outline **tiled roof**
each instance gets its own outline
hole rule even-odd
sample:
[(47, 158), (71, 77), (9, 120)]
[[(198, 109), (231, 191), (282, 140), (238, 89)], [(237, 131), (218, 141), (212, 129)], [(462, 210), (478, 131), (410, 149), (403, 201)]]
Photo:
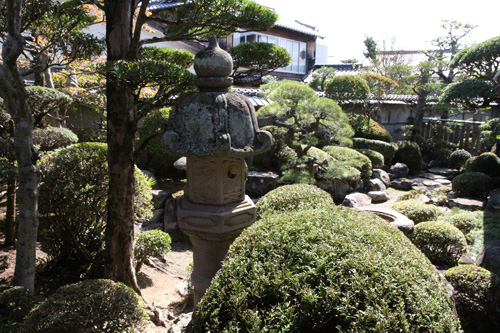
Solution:
[(151, 0), (148, 6), (148, 10), (153, 11), (163, 10), (183, 5), (185, 3), (180, 1), (166, 0)]

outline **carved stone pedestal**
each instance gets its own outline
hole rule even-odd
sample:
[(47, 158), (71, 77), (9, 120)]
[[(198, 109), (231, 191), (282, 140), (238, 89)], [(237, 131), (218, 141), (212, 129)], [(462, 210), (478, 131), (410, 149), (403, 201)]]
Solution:
[(256, 208), (252, 200), (246, 195), (244, 201), (222, 205), (211, 205), (194, 203), (185, 197), (180, 200), (177, 210), (178, 221), (180, 229), (189, 236), (193, 246), (193, 271), (191, 276), (194, 289), (194, 305), (196, 306), (209, 286), (214, 275), (220, 268), (225, 255), (230, 245), (243, 229), (251, 225), (255, 219)]

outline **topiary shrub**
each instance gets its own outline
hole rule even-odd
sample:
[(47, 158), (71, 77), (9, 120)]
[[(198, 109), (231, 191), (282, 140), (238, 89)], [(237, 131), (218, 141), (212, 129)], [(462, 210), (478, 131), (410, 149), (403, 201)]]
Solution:
[(380, 153), (376, 151), (369, 149), (356, 149), (356, 150), (369, 158), (372, 164), (372, 168), (375, 169), (380, 169), (384, 164), (384, 156)]
[(421, 200), (415, 199), (410, 199), (408, 200), (400, 201), (393, 204), (392, 208), (398, 212), (404, 215), (410, 219), (416, 224), (425, 221), (429, 221), (437, 219), (440, 213), (439, 209), (436, 206), (423, 203)]
[(309, 209), (317, 209), (330, 208), (334, 206), (334, 203), (330, 194), (323, 190), (313, 185), (303, 184), (294, 184), (281, 186), (269, 192), (259, 199), (256, 205), (257, 209), (257, 220), (268, 215), (277, 214), (293, 211), (299, 211)]
[(444, 276), (454, 289), (454, 294), (452, 298), (455, 304), (462, 326), (466, 332), (500, 332), (500, 278), (495, 274), (481, 267), (473, 265), (459, 265), (444, 272)]
[(261, 129), (270, 132), (273, 138), (273, 141), (269, 150), (261, 154), (255, 155), (253, 158), (253, 165), (257, 168), (265, 170), (279, 170), (280, 166), (277, 156), (280, 150), (285, 146), (285, 142), (284, 142), (287, 129), (282, 127), (274, 126), (266, 126)]
[(148, 321), (148, 317), (145, 311), (145, 305), (141, 297), (124, 284), (102, 279), (100, 280), (88, 280), (61, 287), (52, 295), (32, 310), (21, 327), (21, 332), (130, 332), (142, 332)]
[(39, 302), (39, 298), (30, 293), (28, 289), (24, 287), (17, 286), (6, 290), (0, 293), (0, 332), (14, 332), (18, 330), (20, 325), (31, 310)]
[(489, 190), (492, 179), (487, 175), (481, 172), (467, 172), (457, 176), (452, 179), (452, 190), (459, 196), (463, 196), (482, 197)]
[(456, 169), (460, 170), (465, 164), (467, 160), (471, 158), (472, 156), (469, 152), (463, 149), (457, 149), (451, 153), (448, 163), (448, 167), (453, 168), (451, 169)]
[(326, 146), (321, 149), (334, 158), (342, 164), (348, 166), (354, 167), (361, 172), (361, 177), (365, 179), (369, 179), (372, 174), (372, 164), (369, 158), (353, 149), (345, 147), (335, 146)]
[(377, 140), (373, 140), (361, 138), (353, 138), (353, 147), (356, 149), (369, 149), (374, 150), (380, 153), (384, 156), (384, 163), (390, 165), (395, 155), (396, 151), (395, 146), (389, 143), (383, 141)]
[(464, 170), (465, 172), (469, 172), (473, 171), (471, 169), (472, 164), (475, 160), (477, 157), (478, 156), (473, 156), (467, 160), (464, 165)]
[(458, 321), (444, 287), (439, 280), (437, 273), (427, 259), (419, 252), (403, 234), (378, 217), (355, 209), (337, 207), (329, 210), (310, 210), (270, 215), (251, 226), (233, 243), (223, 264), (196, 310), (194, 329), (199, 332), (276, 332), (280, 331), (297, 332), (366, 332), (370, 331), (387, 332), (408, 332), (420, 329), (431, 332), (454, 332), (460, 330)]
[(351, 113), (347, 116), (349, 116), (349, 122), (351, 126), (355, 132), (355, 137), (377, 140), (388, 142), (392, 142), (392, 137), (390, 133), (380, 124), (369, 116)]
[(415, 227), (412, 236), (412, 241), (418, 249), (420, 249), (429, 259), (434, 265), (439, 265), (456, 266), (461, 256), (467, 251), (467, 242), (464, 235), (459, 229), (448, 223), (435, 221), (418, 223)]
[(135, 268), (137, 273), (139, 272), (143, 264), (149, 256), (156, 257), (170, 252), (171, 239), (168, 233), (166, 233), (160, 230), (150, 230), (148, 231), (142, 232), (136, 237), (134, 247)]
[(447, 148), (442, 148), (434, 151), (432, 155), (432, 160), (431, 165), (434, 167), (447, 167), (449, 162), (449, 159), (452, 153), (452, 150)]
[(165, 109), (156, 110), (148, 113), (143, 122), (142, 127), (138, 129), (138, 135), (140, 144), (147, 142), (146, 146), (141, 151), (141, 152), (138, 164), (141, 169), (153, 169), (156, 176), (160, 178), (167, 177), (178, 174), (178, 170), (174, 168), (173, 164), (180, 156), (168, 154), (162, 147), (160, 137), (158, 134), (167, 124), (170, 110), (170, 108), (163, 108)]
[(499, 158), (493, 154), (488, 153), (484, 153), (479, 156), (472, 162), (471, 167), (471, 172), (481, 172), (493, 178), (500, 176), (500, 158)]
[(481, 222), (476, 216), (476, 215), (470, 212), (464, 212), (452, 215), (444, 219), (444, 221), (449, 223), (456, 227), (465, 235), (469, 233), (474, 229), (480, 227)]
[(71, 129), (78, 137), (78, 142), (82, 143), (83, 142), (99, 142), (106, 143), (107, 141), (107, 131), (106, 129), (94, 128), (73, 128)]
[[(65, 267), (76, 272), (85, 271), (94, 264), (93, 268), (97, 268), (96, 261), (103, 252), (104, 246), (104, 231), (106, 226), (108, 181), (107, 146), (101, 143), (80, 143), (44, 154), (40, 162), (40, 169), (42, 173), (42, 179), (40, 187), (39, 205), (40, 213), (43, 218), (42, 231), (47, 243), (51, 257), (57, 262), (65, 262)], [(136, 221), (144, 221), (152, 217), (152, 208), (151, 181), (136, 167), (135, 174), (135, 188), (134, 209)], [(75, 264), (76, 268), (70, 264)]]
[(35, 129), (33, 132), (33, 144), (38, 147), (42, 151), (48, 151), (68, 146), (77, 143), (79, 139), (77, 135), (72, 131), (66, 128), (48, 127), (43, 129)]
[(420, 170), (422, 166), (422, 157), (419, 145), (415, 142), (411, 141), (398, 141), (397, 144), (397, 150), (393, 162), (400, 162), (406, 164), (411, 172), (415, 172)]

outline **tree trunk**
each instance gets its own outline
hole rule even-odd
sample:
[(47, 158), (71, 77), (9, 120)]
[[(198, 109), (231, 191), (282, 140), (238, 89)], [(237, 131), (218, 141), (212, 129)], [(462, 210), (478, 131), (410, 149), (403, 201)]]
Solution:
[[(108, 204), (108, 215), (106, 231), (106, 262), (105, 273), (107, 278), (125, 283), (140, 293), (135, 274), (133, 259), (134, 226), (133, 219), (134, 171), (134, 140), (137, 127), (137, 122), (133, 106), (133, 97), (129, 88), (117, 78), (108, 73), (107, 80), (107, 124), (109, 181)], [(119, 1), (115, 0), (105, 0), (107, 57), (108, 62), (119, 60), (129, 60), (130, 55), (137, 53), (130, 50), (132, 35), (132, 17), (134, 6), (134, 2), (130, 0)]]
[(14, 177), (11, 178), (14, 178), (8, 181), (7, 188), (7, 207), (5, 225), (5, 246), (11, 246), (15, 245), (16, 209), (16, 181)]
[(5, 106), (14, 121), (14, 139), (15, 153), (18, 164), (18, 178), (19, 184), (17, 192), (17, 198), (19, 210), (19, 225), (16, 252), (16, 263), (14, 275), (14, 283), (27, 288), (33, 294), (34, 288), (36, 249), (36, 242), (38, 227), (38, 193), (40, 178), (39, 169), (36, 163), (37, 157), (34, 151), (32, 141), (32, 116), (27, 101), (27, 94), (17, 67), (17, 60), (24, 49), (25, 41), (20, 32), (22, 0), (7, 0), (5, 20), (7, 35), (2, 48), (2, 56), (3, 60), (0, 71), (0, 93), (4, 100)]
[(424, 110), (424, 108), (426, 104), (426, 94), (419, 94), (415, 111), (415, 116), (413, 128), (412, 139), (418, 143), (422, 143), (423, 138), (421, 137), (423, 120)]

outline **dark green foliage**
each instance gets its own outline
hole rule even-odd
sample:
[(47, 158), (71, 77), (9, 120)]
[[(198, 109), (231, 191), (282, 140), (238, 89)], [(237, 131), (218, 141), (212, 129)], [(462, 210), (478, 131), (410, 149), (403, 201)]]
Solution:
[(422, 330), (432, 332), (459, 332), (458, 320), (453, 312), (451, 302), (432, 265), (411, 243), (404, 235), (376, 216), (344, 207), (337, 207), (326, 210), (309, 210), (298, 212), (270, 215), (251, 226), (233, 243), (223, 264), (197, 308), (194, 329), (198, 332), (365, 332), (409, 332)]
[(253, 165), (258, 168), (264, 170), (279, 170), (282, 163), (277, 157), (280, 150), (286, 145), (285, 140), (287, 129), (282, 127), (274, 126), (266, 126), (261, 129), (270, 132), (273, 138), (273, 141), (270, 149), (262, 154), (257, 155), (253, 157)]
[(106, 129), (83, 128), (73, 128), (72, 130), (78, 137), (80, 143), (85, 142), (100, 142), (105, 143), (106, 141)]
[[(233, 59), (233, 69), (235, 72), (233, 76), (236, 83), (238, 82), (242, 82), (246, 83), (260, 80), (263, 76), (268, 74), (279, 68), (288, 66), (291, 61), (291, 56), (284, 48), (268, 43), (243, 43), (229, 49), (229, 52)], [(241, 68), (247, 68), (247, 70), (241, 71), (237, 71)]]
[(471, 172), (481, 172), (493, 178), (500, 176), (500, 158), (499, 158), (493, 154), (488, 153), (484, 153), (479, 156), (472, 162), (471, 167)]
[(496, 140), (497, 135), (500, 135), (500, 118), (490, 118), (487, 122), (480, 125), (479, 127), (481, 131), (480, 146), (480, 151), (483, 152), (491, 151), (494, 145), (496, 145), (497, 139)]
[(0, 293), (0, 332), (14, 332), (18, 330), (20, 324), (39, 300), (38, 298), (31, 293), (24, 287), (17, 286), (19, 287), (13, 287)]
[(361, 76), (355, 75), (339, 75), (341, 76), (336, 76), (326, 84), (325, 94), (329, 98), (335, 101), (340, 104), (355, 103), (360, 103), (364, 101), (368, 98), (370, 91), (369, 87), (367, 83)]
[(312, 158), (320, 167), (318, 172), (316, 178), (320, 180), (324, 180), (333, 182), (350, 183), (356, 183), (360, 178), (361, 174), (359, 170), (352, 166), (345, 163), (334, 158), (329, 154), (318, 148), (312, 146), (307, 152), (308, 158)]
[(389, 143), (382, 141), (378, 140), (374, 140), (362, 138), (353, 138), (353, 147), (356, 149), (370, 149), (376, 151), (380, 153), (384, 156), (384, 164), (390, 165), (395, 155), (396, 151), (395, 146)]
[(148, 317), (145, 311), (145, 305), (141, 298), (130, 288), (121, 283), (116, 283), (110, 280), (87, 280), (78, 283), (64, 286), (60, 288), (52, 295), (33, 309), (27, 317), (20, 331), (24, 333), (45, 332), (139, 332), (144, 330)]
[(67, 112), (72, 100), (69, 96), (55, 89), (39, 86), (30, 86), (25, 88), (28, 94), (28, 104), (29, 104), (33, 114), (34, 127), (45, 127), (48, 121), (45, 116), (49, 115), (55, 119), (62, 119)]
[(351, 113), (347, 116), (349, 116), (349, 122), (351, 126), (355, 132), (355, 137), (384, 141), (385, 142), (392, 142), (392, 137), (390, 133), (380, 124), (374, 120), (370, 117), (365, 115), (360, 115)]
[(449, 156), (448, 166), (453, 169), (457, 169), (459, 170), (464, 166), (466, 162), (472, 155), (467, 151), (463, 149), (457, 149), (451, 153), (450, 158)]
[(332, 79), (335, 75), (336, 74), (336, 70), (335, 69), (331, 67), (324, 66), (317, 69), (312, 72), (312, 79), (309, 83), (310, 87), (317, 91), (324, 91), (326, 87), (326, 83)]
[(470, 212), (464, 212), (452, 215), (443, 220), (451, 224), (457, 228), (465, 235), (469, 234), (473, 230), (481, 226), (481, 222), (476, 216), (476, 215)]
[[(108, 170), (106, 158), (107, 154), (107, 145), (100, 143), (80, 143), (45, 154), (40, 161), (42, 176), (39, 201), (40, 213), (46, 222), (42, 230), (47, 242), (51, 256), (57, 261), (64, 261), (66, 265), (73, 262), (79, 269), (86, 270), (93, 264), (104, 248), (104, 231), (106, 226), (107, 210)], [(144, 221), (150, 217), (152, 208), (151, 199), (151, 185), (147, 177), (136, 167), (135, 176), (136, 180), (134, 204), (135, 218), (140, 221)]]
[(454, 294), (452, 298), (455, 304), (462, 326), (466, 332), (496, 332), (500, 331), (500, 278), (495, 274), (490, 272), (484, 268), (473, 265), (462, 265), (451, 268), (444, 272), (444, 276), (454, 289)]
[(434, 151), (432, 155), (432, 166), (435, 167), (447, 167), (449, 163), (449, 158), (452, 154), (452, 150), (447, 148), (442, 148)]
[(257, 201), (257, 218), (259, 219), (268, 215), (284, 213), (294, 211), (300, 211), (310, 209), (320, 209), (333, 207), (334, 205), (332, 198), (327, 192), (313, 185), (303, 184), (294, 184), (281, 186), (269, 192)]
[(78, 138), (76, 134), (72, 131), (66, 128), (52, 127), (48, 127), (43, 129), (35, 129), (33, 132), (33, 144), (38, 147), (40, 151), (45, 151), (56, 150), (54, 149), (65, 147), (78, 142)]
[(393, 161), (394, 163), (399, 162), (406, 164), (411, 172), (416, 172), (420, 170), (422, 166), (422, 157), (419, 145), (415, 142), (411, 141), (398, 141), (397, 144), (397, 150)]
[(184, 68), (190, 67), (193, 63), (193, 55), (189, 51), (183, 50), (174, 49), (163, 47), (147, 46), (149, 47), (143, 47), (140, 51), (139, 58), (144, 60), (146, 59), (159, 61), (163, 62), (172, 63)]
[(440, 212), (438, 208), (434, 205), (426, 204), (420, 200), (416, 199), (408, 199), (410, 200), (399, 201), (393, 204), (392, 208), (398, 212), (406, 216), (416, 224), (425, 221), (431, 221), (437, 219)]
[(140, 152), (139, 165), (142, 169), (152, 169), (157, 177), (161, 178), (176, 175), (177, 171), (173, 166), (173, 164), (180, 156), (173, 155), (166, 153), (162, 146), (159, 134), (166, 125), (169, 117), (170, 108), (161, 109), (149, 112), (145, 118), (142, 126), (138, 131), (139, 142), (142, 143), (146, 142), (146, 146), (142, 148), (142, 151)]
[(170, 235), (160, 230), (150, 230), (143, 232), (139, 233), (135, 240), (134, 251), (134, 255), (136, 267), (136, 273), (139, 272), (143, 264), (149, 256), (157, 257), (161, 255), (166, 254), (170, 251), (171, 240)]
[(481, 172), (467, 172), (457, 176), (453, 178), (452, 183), (452, 189), (458, 196), (462, 196), (483, 197), (490, 188), (492, 180), (489, 176)]
[(371, 160), (372, 166), (373, 169), (377, 169), (381, 168), (384, 164), (384, 156), (380, 153), (374, 150), (370, 149), (357, 148), (356, 150), (366, 156)]
[(371, 178), (372, 170), (372, 164), (369, 158), (355, 150), (350, 148), (345, 147), (333, 146), (326, 146), (321, 149), (334, 158), (342, 164), (346, 166), (354, 167), (361, 172), (361, 177), (367, 179)]
[(471, 169), (472, 164), (475, 160), (477, 157), (478, 156), (474, 156), (470, 157), (465, 163), (464, 166), (464, 170), (465, 172), (469, 172), (473, 171)]
[(416, 225), (411, 238), (416, 247), (422, 251), (434, 265), (440, 265), (455, 266), (461, 257), (467, 250), (467, 242), (465, 236), (459, 229), (452, 225), (444, 222), (431, 221), (429, 222), (422, 222)]

